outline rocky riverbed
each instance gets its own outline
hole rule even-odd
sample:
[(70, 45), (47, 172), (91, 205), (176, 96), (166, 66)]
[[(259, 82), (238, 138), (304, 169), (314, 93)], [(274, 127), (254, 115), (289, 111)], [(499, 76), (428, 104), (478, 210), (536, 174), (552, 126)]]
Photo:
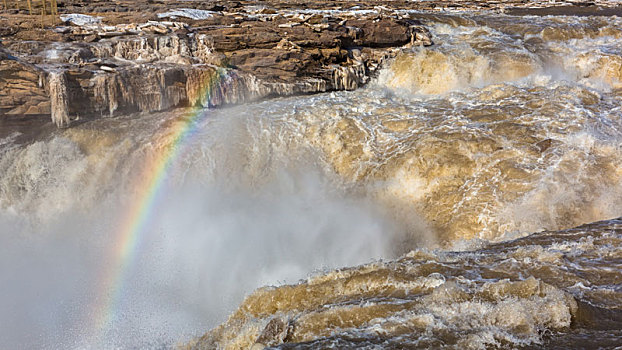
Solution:
[(434, 40), (420, 20), (428, 13), (454, 11), (494, 11), (498, 12), (569, 11), (582, 11), (590, 14), (617, 11), (612, 1), (560, 2), (427, 1), (423, 2), (394, 1), (385, 3), (370, 1), (213, 2), (199, 1), (73, 1), (58, 1), (58, 16), (40, 16), (41, 8), (28, 9), (20, 2), (9, 2), (0, 17), (0, 120), (49, 117), (59, 127), (67, 127), (75, 120), (140, 112), (153, 112), (179, 107), (208, 107), (279, 96), (354, 89), (365, 84), (387, 58), (408, 47), (432, 45)]

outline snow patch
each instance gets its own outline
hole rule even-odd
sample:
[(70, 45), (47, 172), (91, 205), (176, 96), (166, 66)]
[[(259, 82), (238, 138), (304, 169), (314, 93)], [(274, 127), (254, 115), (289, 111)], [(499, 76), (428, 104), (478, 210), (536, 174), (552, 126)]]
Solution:
[(158, 18), (165, 18), (169, 17), (171, 18), (184, 17), (189, 18), (195, 20), (199, 20), (211, 18), (211, 17), (218, 12), (211, 11), (195, 9), (181, 8), (158, 14)]
[(60, 17), (63, 22), (71, 23), (78, 26), (82, 26), (100, 24), (102, 17), (97, 17), (81, 14), (67, 14), (65, 15), (61, 15)]

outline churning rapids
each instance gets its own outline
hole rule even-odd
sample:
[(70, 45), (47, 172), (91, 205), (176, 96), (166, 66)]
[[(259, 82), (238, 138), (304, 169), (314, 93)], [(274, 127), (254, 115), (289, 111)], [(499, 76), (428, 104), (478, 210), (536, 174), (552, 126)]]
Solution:
[[(175, 132), (191, 118), (184, 111), (93, 120), (65, 130), (11, 131), (0, 142), (0, 349), (156, 349), (180, 347), (189, 349), (310, 348), (564, 348), (622, 346), (622, 221), (614, 218), (622, 216), (622, 18), (441, 16), (421, 15), (434, 37), (435, 46), (408, 50), (389, 62), (376, 80), (362, 90), (280, 99), (205, 111), (181, 143), (174, 140)], [(135, 205), (150, 199), (126, 262), (117, 261), (118, 237)], [(136, 189), (155, 176), (151, 164), (177, 149), (159, 187), (146, 194)]]

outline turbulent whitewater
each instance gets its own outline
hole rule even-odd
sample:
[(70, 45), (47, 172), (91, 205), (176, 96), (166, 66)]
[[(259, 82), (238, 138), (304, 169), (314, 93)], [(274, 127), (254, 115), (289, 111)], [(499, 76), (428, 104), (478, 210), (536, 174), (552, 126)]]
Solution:
[[(5, 129), (0, 144), (0, 348), (61, 349), (139, 348), (244, 349), (272, 346), (280, 348), (527, 348), (609, 347), (622, 346), (622, 220), (622, 137), (622, 20), (616, 17), (576, 17), (446, 16), (421, 14), (421, 19), (431, 31), (435, 46), (409, 48), (387, 63), (377, 78), (362, 90), (278, 99), (204, 111), (183, 143), (177, 145), (173, 131), (188, 122), (188, 113), (180, 111), (91, 120), (64, 130)], [(100, 283), (106, 267), (116, 263), (108, 253), (140, 186), (150, 176), (148, 164), (173, 148), (178, 150), (148, 214), (148, 221), (120, 290), (120, 302), (104, 311), (97, 307), (112, 287)], [(91, 321), (106, 312), (111, 324), (101, 328)]]

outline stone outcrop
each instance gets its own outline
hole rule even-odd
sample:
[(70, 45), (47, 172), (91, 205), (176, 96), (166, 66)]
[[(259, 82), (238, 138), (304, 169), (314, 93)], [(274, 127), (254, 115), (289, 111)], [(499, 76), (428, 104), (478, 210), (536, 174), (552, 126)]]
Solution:
[[(248, 7), (265, 14), (281, 10), (298, 9), (320, 10), (347, 9), (354, 7), (362, 10), (371, 9), (380, 6), (390, 9), (411, 9), (421, 11), (444, 11), (450, 9), (469, 11), (486, 10), (491, 11), (504, 12), (514, 9), (521, 9), (562, 7), (571, 5), (577, 7), (615, 7), (619, 5), (618, 0), (486, 0), (445, 0), (423, 1), (399, 0), (385, 1), (381, 2), (376, 0), (341, 1), (327, 0), (291, 0), (285, 1), (263, 0), (223, 0), (201, 1), (175, 0), (117, 0), (113, 2), (106, 0), (58, 0), (59, 13), (113, 13), (118, 17), (139, 13), (145, 18), (155, 19), (160, 14), (188, 7), (190, 2), (193, 9), (220, 12), (237, 12)], [(28, 10), (24, 3), (18, 8), (12, 6), (8, 12), (12, 14), (27, 14)], [(34, 1), (33, 6), (39, 6)]]
[[(59, 16), (66, 22), (44, 29), (29, 26), (27, 19), (16, 19), (7, 26), (13, 29), (2, 34), (3, 49), (0, 58), (0, 113), (49, 115), (58, 127), (67, 127), (73, 119), (165, 110), (176, 107), (195, 106), (208, 107), (279, 96), (339, 90), (353, 90), (365, 84), (378, 69), (384, 59), (395, 54), (399, 48), (432, 43), (427, 31), (417, 19), (386, 11), (373, 11), (363, 16), (358, 13), (342, 12), (321, 14), (290, 10), (251, 9), (229, 12), (224, 7), (198, 11), (183, 9), (165, 12), (144, 22), (120, 23), (104, 13), (95, 17), (67, 14)], [(66, 2), (64, 7), (73, 6), (78, 2)]]
[(20, 60), (13, 56), (5, 50), (0, 47), (0, 115), (26, 115), (30, 116), (43, 115), (50, 115), (51, 111), (50, 107), (51, 105), (49, 95), (44, 86), (45, 76), (45, 72), (35, 66)]

